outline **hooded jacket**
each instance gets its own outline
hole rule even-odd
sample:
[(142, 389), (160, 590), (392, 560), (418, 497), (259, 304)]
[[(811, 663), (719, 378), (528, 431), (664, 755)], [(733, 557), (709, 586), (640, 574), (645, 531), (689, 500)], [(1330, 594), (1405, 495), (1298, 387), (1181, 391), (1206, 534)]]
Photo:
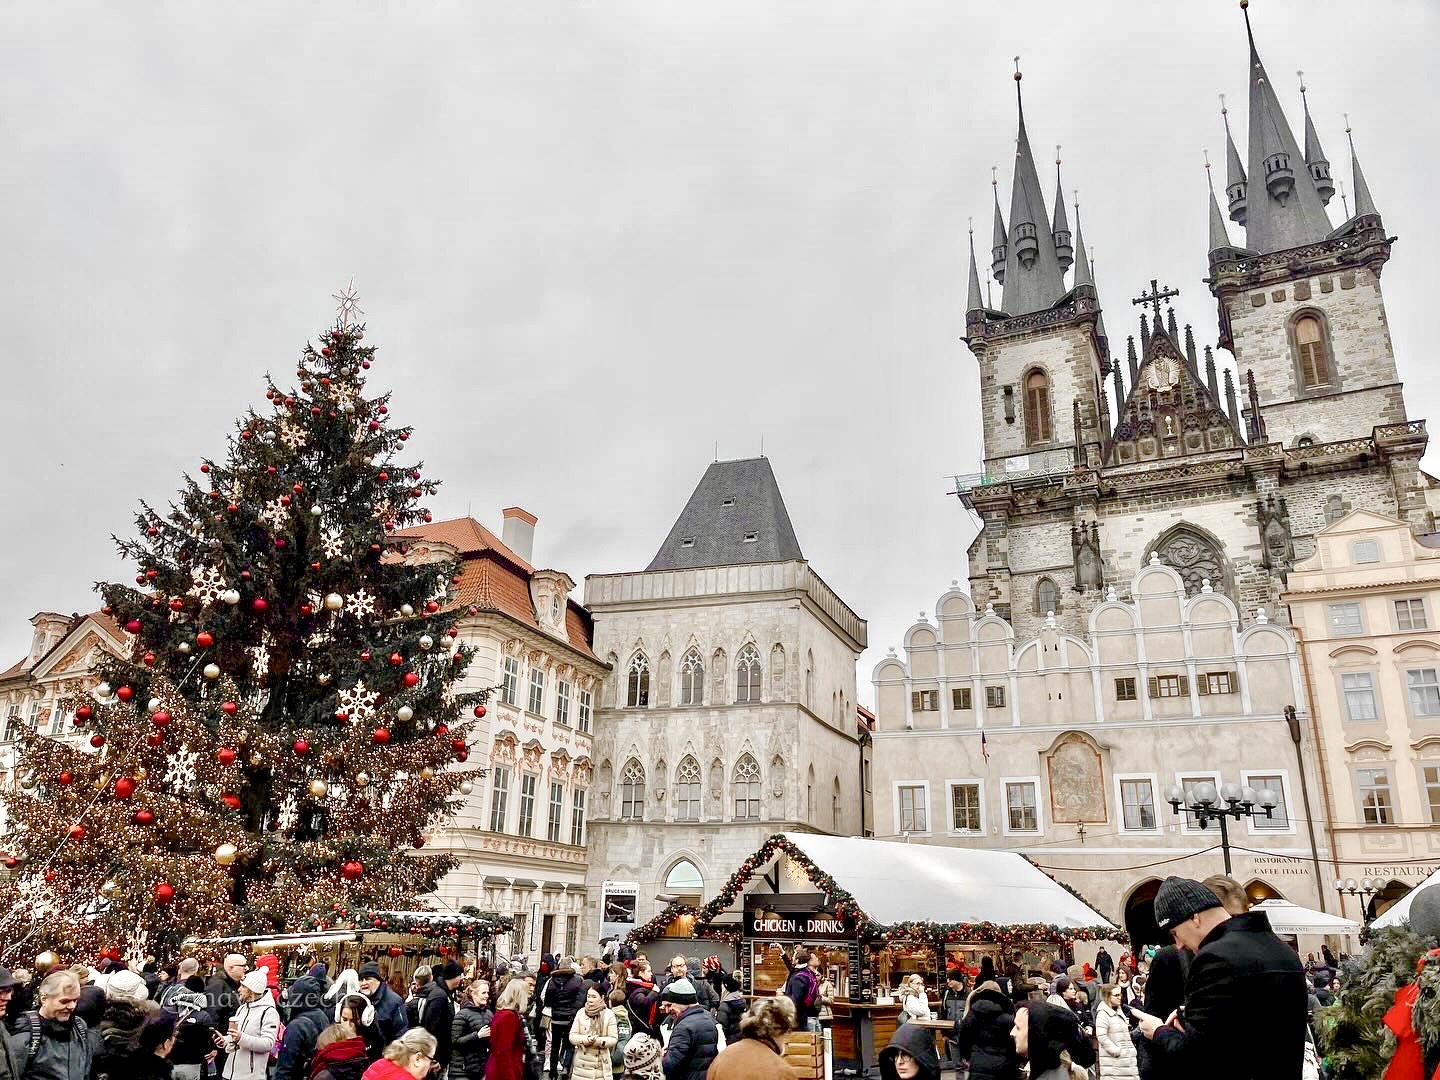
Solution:
[(409, 1030), (409, 1023), (406, 1015), (405, 1002), (387, 984), (382, 981), (377, 993), (370, 999), (375, 1010), (375, 1024), (380, 1034), (382, 1046), (387, 1045)]
[(420, 990), (416, 1000), (417, 1024), (435, 1037), (438, 1046), (433, 1059), (442, 1066), (448, 1066), (451, 1058), (451, 1029), (455, 1014), (454, 1007), (449, 990), (443, 981), (437, 977)]
[(308, 1064), (314, 1053), (318, 1037), (333, 1021), (324, 1006), (326, 987), (318, 977), (307, 974), (297, 978), (286, 991), (287, 1016), (284, 1033), (272, 1080), (305, 1080), (308, 1074)]
[(1031, 1079), (1036, 1080), (1061, 1067), (1061, 1054), (1068, 1051), (1074, 1063), (1087, 1068), (1095, 1063), (1096, 1055), (1088, 1037), (1084, 1035), (1078, 1019), (1069, 1007), (1056, 1006), (1043, 1002), (1035, 1002), (1028, 1006), (1028, 1055)]
[(954, 1050), (959, 1059), (969, 1059), (971, 1080), (1018, 1080), (1020, 1064), (1011, 1033), (1014, 1022), (1014, 1009), (1008, 997), (1002, 993), (995, 982), (982, 983), (969, 997), (965, 1014), (956, 1026)]
[(1136, 1046), (1132, 1039), (1128, 1021), (1120, 1010), (1111, 1008), (1108, 1003), (1102, 1001), (1096, 1014), (1095, 1027), (1100, 1053), (1102, 1074), (1114, 1080), (1139, 1080)]
[(551, 1009), (552, 1024), (556, 1026), (569, 1026), (584, 1003), (586, 991), (585, 981), (570, 967), (555, 970), (547, 982), (542, 998), (543, 1003)]
[(933, 1030), (912, 1024), (902, 1024), (895, 1032), (886, 1048), (879, 1054), (879, 1069), (882, 1080), (899, 1080), (895, 1062), (897, 1055), (902, 1050), (919, 1063), (920, 1069), (918, 1080), (939, 1080), (941, 1069), (939, 1058), (935, 1048)]
[(704, 1080), (708, 1069), (718, 1054), (719, 1029), (709, 1012), (697, 1004), (691, 1006), (675, 1020), (662, 1062), (662, 1070), (666, 1080)]
[(658, 1026), (658, 1010), (659, 992), (654, 983), (632, 976), (626, 980), (627, 1004), (631, 1018), (633, 1030), (653, 1036)]
[(491, 1026), (494, 1016), (493, 1010), (488, 1006), (479, 1006), (468, 1000), (456, 1013), (452, 1022), (450, 1077), (454, 1080), (479, 1080), (484, 1076), (486, 1061), (489, 1055), (490, 1039), (488, 1035), (482, 1038), (479, 1034), (480, 1029)]
[(233, 1042), (227, 1039), (227, 1053), (222, 1074), (223, 1080), (266, 1080), (270, 1056), (274, 1047), (280, 1017), (268, 990), (257, 999), (240, 1005), (232, 1018), (238, 1029), (238, 1038)]

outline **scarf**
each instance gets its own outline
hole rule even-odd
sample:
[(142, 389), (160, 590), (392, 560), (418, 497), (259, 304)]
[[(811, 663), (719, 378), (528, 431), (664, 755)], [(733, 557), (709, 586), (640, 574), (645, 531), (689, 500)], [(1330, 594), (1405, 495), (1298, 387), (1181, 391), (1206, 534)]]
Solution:
[(584, 1007), (584, 1011), (587, 1016), (593, 1019), (599, 1016), (606, 1007), (604, 1000), (593, 1006), (588, 1001)]
[(309, 1074), (312, 1078), (320, 1072), (334, 1064), (366, 1058), (367, 1052), (363, 1038), (357, 1037), (344, 1039), (331, 1043), (317, 1051), (312, 1061)]

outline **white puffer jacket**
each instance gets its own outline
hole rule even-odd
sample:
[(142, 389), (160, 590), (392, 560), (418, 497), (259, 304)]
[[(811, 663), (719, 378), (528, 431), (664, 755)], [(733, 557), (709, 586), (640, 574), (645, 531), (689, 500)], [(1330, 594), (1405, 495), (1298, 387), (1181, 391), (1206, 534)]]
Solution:
[(1095, 1019), (1095, 1031), (1100, 1051), (1100, 1074), (1108, 1080), (1139, 1080), (1139, 1074), (1136, 1047), (1131, 1037), (1129, 1025), (1123, 1013), (1102, 1002), (1098, 1007)]
[(271, 1052), (275, 1045), (279, 1018), (271, 993), (267, 990), (261, 997), (238, 1007), (233, 1019), (238, 1028), (238, 1039), (226, 1039), (226, 1058), (222, 1074), (224, 1080), (266, 1080)]
[[(569, 1040), (574, 1049), (574, 1055), (571, 1076), (573, 1080), (612, 1080), (612, 1061), (611, 1050), (616, 1044), (618, 1036), (616, 1019), (612, 1010), (606, 1008), (596, 1017), (590, 1017), (583, 1010), (577, 1014), (569, 1034)], [(587, 1046), (586, 1041), (593, 1038), (597, 1043), (593, 1046)]]

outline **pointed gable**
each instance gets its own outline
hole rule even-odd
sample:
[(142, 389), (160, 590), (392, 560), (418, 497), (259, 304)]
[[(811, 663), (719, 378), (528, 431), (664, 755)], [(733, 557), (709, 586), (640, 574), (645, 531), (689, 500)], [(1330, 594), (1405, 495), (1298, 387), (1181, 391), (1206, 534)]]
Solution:
[(1107, 448), (1107, 464), (1116, 465), (1188, 455), (1235, 446), (1243, 442), (1215, 396), (1188, 363), (1184, 351), (1157, 319), (1157, 329), (1150, 335), (1144, 357)]
[(651, 571), (786, 561), (804, 560), (770, 463), (765, 457), (711, 463), (664, 542), (647, 569)]

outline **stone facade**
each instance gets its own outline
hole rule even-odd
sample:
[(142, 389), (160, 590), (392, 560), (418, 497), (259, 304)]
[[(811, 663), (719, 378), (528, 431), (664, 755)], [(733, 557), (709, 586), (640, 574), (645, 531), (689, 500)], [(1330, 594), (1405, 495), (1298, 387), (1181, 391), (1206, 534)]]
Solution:
[(1358, 508), (1319, 532), (1317, 552), (1297, 565), (1288, 577), (1286, 597), (1299, 639), (1314, 706), (1314, 732), (1324, 771), (1321, 788), (1326, 804), (1328, 841), (1336, 853), (1335, 877), (1371, 885), (1375, 894), (1339, 898), (1350, 918), (1380, 914), (1440, 865), (1440, 550), (1433, 535), (1417, 539), (1407, 521)]
[[(936, 601), (936, 622), (919, 621), (906, 634), (904, 658), (891, 654), (874, 669), (876, 835), (1018, 850), (1030, 856), (1117, 923), (1152, 896), (1159, 878), (1178, 871), (1197, 878), (1224, 871), (1215, 825), (1204, 831), (1183, 823), (1164, 801), (1167, 788), (1206, 780), (1275, 787), (1284, 805), (1273, 819), (1230, 824), (1235, 874), (1258, 897), (1278, 894), (1310, 907), (1322, 903), (1325, 882), (1314, 865), (1328, 856), (1317, 812), (1306, 814), (1306, 798), (1317, 787), (1300, 666), (1293, 634), (1262, 616), (1247, 626), (1231, 599), (1207, 587), (1190, 594), (1177, 570), (1153, 560), (1125, 582), (1126, 601), (1114, 590), (1085, 616), (1084, 635), (1070, 634), (1051, 619), (1028, 641), (991, 609), (977, 610), (964, 590), (954, 586)], [(1302, 742), (1294, 743), (1284, 710), (1299, 707)], [(1310, 847), (1309, 824), (1315, 820), (1318, 849)]]
[(665, 907), (661, 896), (708, 900), (770, 833), (799, 829), (850, 835), (862, 830), (862, 742), (857, 734), (854, 665), (867, 640), (865, 625), (803, 560), (591, 576), (586, 583), (585, 603), (595, 618), (595, 651), (609, 667), (596, 724), (596, 779), (590, 826), (590, 862), (584, 940), (595, 941), (600, 933), (600, 894), (604, 881), (638, 882), (637, 922), (642, 924)]

